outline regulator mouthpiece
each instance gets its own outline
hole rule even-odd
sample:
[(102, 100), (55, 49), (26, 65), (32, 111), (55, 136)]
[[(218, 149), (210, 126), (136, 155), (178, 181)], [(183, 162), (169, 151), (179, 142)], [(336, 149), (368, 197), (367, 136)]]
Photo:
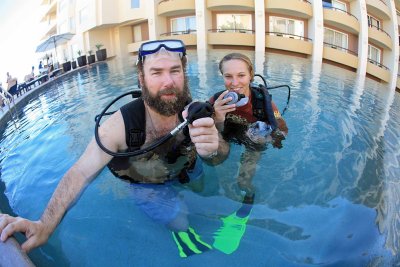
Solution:
[(207, 117), (211, 117), (214, 111), (214, 109), (212, 105), (210, 103), (206, 102), (192, 102), (188, 107), (188, 115), (186, 119), (189, 123), (192, 123), (194, 120)]
[(229, 97), (230, 97), (233, 99), (227, 103), (226, 102), (227, 105), (232, 104), (236, 104), (236, 107), (240, 107), (246, 105), (248, 102), (249, 98), (247, 97), (243, 94), (239, 94), (233, 91), (230, 91), (222, 98), (225, 99)]

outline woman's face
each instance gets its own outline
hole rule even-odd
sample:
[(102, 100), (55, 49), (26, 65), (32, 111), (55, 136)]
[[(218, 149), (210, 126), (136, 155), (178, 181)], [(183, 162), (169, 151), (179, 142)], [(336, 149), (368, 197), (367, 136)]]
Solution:
[(237, 59), (233, 59), (223, 63), (222, 68), (224, 83), (226, 88), (230, 91), (234, 91), (240, 94), (244, 94), (248, 97), (250, 93), (250, 88), (251, 76), (247, 65), (244, 61)]

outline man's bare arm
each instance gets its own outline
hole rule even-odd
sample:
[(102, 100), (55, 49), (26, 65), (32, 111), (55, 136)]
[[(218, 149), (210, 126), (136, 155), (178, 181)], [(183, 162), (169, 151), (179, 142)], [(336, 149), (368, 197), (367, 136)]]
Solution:
[[(67, 172), (60, 181), (43, 214), (39, 221), (32, 221), (19, 217), (15, 218), (8, 215), (0, 215), (0, 225), (1, 241), (4, 241), (15, 232), (24, 232), (28, 240), (22, 246), (23, 250), (28, 251), (45, 243), (57, 226), (68, 209), (78, 197), (88, 183), (89, 184), (111, 159), (112, 157), (101, 150), (93, 138), (89, 144), (85, 151), (80, 158)], [(103, 144), (111, 151), (116, 151), (122, 146), (125, 139), (124, 130), (121, 113), (117, 112), (99, 128), (99, 132), (100, 138)]]

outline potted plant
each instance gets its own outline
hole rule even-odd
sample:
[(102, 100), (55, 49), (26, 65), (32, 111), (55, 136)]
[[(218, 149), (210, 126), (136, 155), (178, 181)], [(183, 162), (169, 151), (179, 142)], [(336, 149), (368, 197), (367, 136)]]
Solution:
[(69, 61), (67, 56), (64, 56), (64, 60), (65, 62), (63, 64), (63, 71), (66, 72), (70, 71), (71, 69), (71, 61)]
[(88, 59), (88, 64), (91, 64), (95, 62), (95, 55), (91, 53), (93, 53), (93, 51), (91, 50), (89, 50), (88, 53), (89, 54)]
[(96, 54), (97, 59), (98, 61), (102, 61), (106, 60), (107, 56), (107, 53), (105, 48), (101, 49), (102, 46), (103, 48), (103, 44), (97, 44), (95, 45), (97, 49)]
[(77, 64), (75, 59), (72, 57), (72, 59), (71, 64), (73, 69), (76, 69), (77, 68)]
[(80, 50), (77, 51), (78, 56), (77, 60), (79, 67), (85, 66), (87, 63), (86, 55), (82, 55), (82, 51)]

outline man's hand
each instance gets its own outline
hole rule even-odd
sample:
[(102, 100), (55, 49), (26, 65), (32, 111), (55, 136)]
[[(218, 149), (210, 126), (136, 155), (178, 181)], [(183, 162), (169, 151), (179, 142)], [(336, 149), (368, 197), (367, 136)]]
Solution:
[(40, 221), (30, 221), (26, 219), (19, 217), (13, 217), (6, 214), (0, 214), (0, 241), (4, 242), (12, 235), (17, 232), (21, 232), (24, 233), (27, 239), (21, 246), (23, 251), (28, 252), (32, 249), (37, 247), (47, 242), (50, 234), (47, 230), (44, 224)]
[(191, 124), (189, 126), (189, 131), (192, 142), (195, 144), (196, 150), (199, 155), (206, 158), (214, 154), (218, 151), (219, 141), (218, 131), (215, 126), (213, 118), (202, 118), (196, 120)]

